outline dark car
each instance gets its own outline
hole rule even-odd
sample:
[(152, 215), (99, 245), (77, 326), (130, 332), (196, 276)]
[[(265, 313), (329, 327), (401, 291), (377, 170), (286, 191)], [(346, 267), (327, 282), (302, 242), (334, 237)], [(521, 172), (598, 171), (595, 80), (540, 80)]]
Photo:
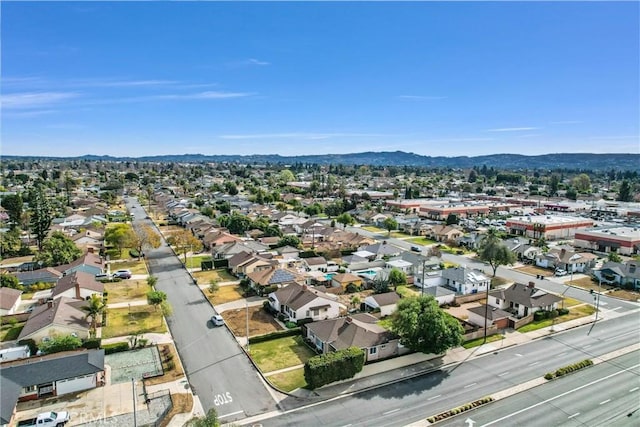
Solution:
[(423, 250), (420, 247), (416, 246), (411, 246), (410, 250), (416, 252), (420, 252)]
[(125, 279), (129, 279), (133, 276), (132, 275), (130, 270), (117, 270), (117, 271), (113, 273), (112, 277), (115, 278)]

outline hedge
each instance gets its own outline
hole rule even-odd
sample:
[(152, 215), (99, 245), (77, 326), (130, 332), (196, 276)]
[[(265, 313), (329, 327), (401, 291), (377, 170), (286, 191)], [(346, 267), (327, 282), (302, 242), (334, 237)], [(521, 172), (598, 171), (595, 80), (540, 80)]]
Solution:
[(95, 349), (100, 348), (101, 344), (101, 338), (90, 338), (83, 341), (82, 347), (89, 349)]
[(292, 336), (301, 335), (301, 330), (298, 326), (297, 328), (288, 329), (288, 330), (277, 331), (262, 335), (258, 336), (250, 337), (249, 339), (249, 343), (252, 344), (271, 340), (284, 337)]
[(217, 259), (213, 261), (213, 264), (214, 268), (218, 269), (219, 268), (228, 268), (228, 259)]
[(314, 389), (333, 382), (351, 378), (361, 371), (363, 367), (365, 359), (365, 354), (362, 349), (355, 347), (350, 348), (312, 357), (304, 364), (304, 377), (309, 389)]
[(583, 361), (570, 365), (557, 369), (556, 371), (545, 374), (544, 379), (551, 380), (558, 377), (561, 377), (572, 372), (585, 368), (589, 366), (593, 365), (593, 361), (589, 359), (582, 360)]
[(201, 268), (203, 271), (212, 270), (214, 265), (213, 260), (207, 260), (205, 261), (201, 261)]
[(107, 344), (106, 344), (101, 347), (105, 350), (105, 354), (111, 354), (126, 351), (130, 350), (129, 349), (129, 343), (127, 342), (117, 342), (119, 343)]
[(467, 411), (471, 410), (480, 406), (494, 401), (494, 398), (489, 396), (455, 408), (449, 410), (427, 418), (427, 421), (432, 424), (443, 420), (447, 418), (452, 417)]

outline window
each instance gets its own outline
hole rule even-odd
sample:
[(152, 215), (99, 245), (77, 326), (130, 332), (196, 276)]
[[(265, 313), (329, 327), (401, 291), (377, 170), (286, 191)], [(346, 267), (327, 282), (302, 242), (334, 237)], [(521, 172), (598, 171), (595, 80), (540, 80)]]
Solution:
[(23, 392), (26, 393), (28, 393), (33, 392), (37, 390), (37, 386), (35, 385), (31, 385), (33, 386), (28, 386), (23, 388)]
[(309, 317), (310, 315), (310, 311), (308, 310), (306, 310), (306, 317)]
[(373, 348), (369, 348), (369, 354), (372, 355), (376, 354), (377, 352), (377, 348), (375, 347), (371, 347)]

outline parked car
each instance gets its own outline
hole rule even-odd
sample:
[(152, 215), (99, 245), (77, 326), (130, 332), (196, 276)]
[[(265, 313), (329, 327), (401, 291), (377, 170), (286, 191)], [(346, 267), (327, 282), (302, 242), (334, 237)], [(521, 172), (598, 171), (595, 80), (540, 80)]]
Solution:
[(218, 314), (216, 314), (211, 317), (211, 321), (214, 326), (223, 326), (224, 324), (224, 319)]
[(99, 273), (95, 275), (95, 279), (99, 281), (101, 280), (105, 280), (109, 279), (109, 275), (106, 273)]
[(42, 427), (62, 427), (70, 420), (70, 416), (68, 412), (64, 411), (58, 412), (47, 412), (38, 414), (37, 417), (20, 421), (18, 422), (17, 427), (29, 427), (33, 426)]
[(130, 270), (126, 269), (122, 269), (115, 272), (114, 272), (112, 276), (113, 278), (128, 279), (132, 277), (132, 274)]
[(568, 274), (568, 272), (566, 270), (557, 268), (555, 271), (555, 276), (564, 276)]
[(416, 252), (420, 252), (423, 250), (418, 246), (411, 246), (411, 251)]

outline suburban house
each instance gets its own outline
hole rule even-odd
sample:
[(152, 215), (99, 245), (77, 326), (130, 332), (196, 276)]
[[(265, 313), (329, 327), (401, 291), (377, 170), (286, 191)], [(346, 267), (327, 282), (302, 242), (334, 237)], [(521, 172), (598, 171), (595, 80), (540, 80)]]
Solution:
[(360, 313), (351, 316), (305, 324), (303, 328), (303, 337), (322, 354), (355, 346), (364, 350), (366, 357), (365, 362), (369, 362), (388, 358), (407, 352), (404, 348), (399, 346), (399, 338), (391, 332), (378, 325), (376, 317), (366, 313)]
[[(374, 259), (381, 259), (384, 257), (391, 257), (401, 255), (402, 249), (393, 245), (387, 244), (385, 240), (381, 243), (377, 243), (364, 246), (358, 248), (358, 251), (365, 251), (373, 254)], [(358, 254), (358, 252), (355, 253)]]
[(362, 278), (351, 273), (340, 273), (332, 276), (330, 282), (332, 287), (342, 287), (344, 290), (350, 283), (358, 287), (362, 286), (363, 282)]
[(239, 277), (245, 277), (255, 272), (276, 267), (279, 263), (275, 260), (269, 259), (262, 255), (256, 255), (244, 253), (240, 253), (229, 259), (229, 267), (232, 273)]
[(58, 266), (54, 268), (65, 275), (70, 274), (76, 271), (80, 271), (95, 275), (103, 272), (104, 264), (101, 257), (91, 252), (88, 252), (79, 258), (68, 264)]
[(52, 298), (57, 299), (55, 298), (65, 297), (84, 300), (88, 299), (95, 294), (102, 296), (104, 289), (104, 283), (97, 281), (93, 275), (81, 271), (77, 271), (61, 278), (53, 289)]
[(270, 267), (256, 270), (246, 276), (250, 281), (252, 287), (257, 290), (260, 290), (264, 288), (273, 286), (282, 287), (295, 282), (299, 277), (294, 272), (284, 269), (271, 266)]
[(515, 254), (518, 260), (529, 261), (534, 261), (537, 257), (543, 253), (542, 248), (531, 244), (530, 241), (532, 239), (521, 237), (514, 237), (504, 241), (505, 246), (511, 251)]
[(104, 349), (99, 349), (82, 351), (64, 352), (41, 356), (31, 359), (3, 363), (0, 372), (0, 381), (2, 385), (2, 391), (0, 401), (0, 425), (11, 424), (17, 402), (63, 395), (93, 388), (104, 385)]
[(611, 284), (617, 284), (623, 287), (637, 290), (640, 289), (640, 265), (636, 260), (624, 263), (608, 262), (604, 264), (600, 270), (595, 270), (594, 275), (604, 283)]
[(542, 253), (537, 256), (535, 262), (537, 266), (545, 268), (557, 268), (562, 269), (568, 272), (584, 272), (589, 269), (594, 267), (597, 259), (596, 255), (589, 253), (578, 253), (566, 248), (562, 248), (560, 249), (551, 249), (546, 253)]
[(485, 326), (485, 311), (487, 315), (487, 321), (486, 326), (488, 327), (495, 326), (500, 329), (505, 329), (509, 327), (509, 321), (510, 313), (495, 307), (489, 306), (488, 308), (484, 305), (477, 306), (467, 309), (468, 317), (468, 322), (479, 327), (484, 328)]
[(212, 256), (216, 259), (228, 259), (240, 253), (245, 253), (254, 254), (268, 251), (269, 247), (268, 246), (253, 240), (249, 240), (245, 241), (236, 241), (217, 246), (212, 249)]
[(303, 262), (306, 267), (307, 271), (326, 271), (328, 266), (327, 261), (324, 257), (318, 256), (317, 257), (303, 258)]
[(549, 293), (543, 290), (535, 288), (534, 283), (531, 282), (527, 285), (516, 283), (505, 289), (497, 289), (490, 292), (488, 300), (490, 306), (507, 311), (515, 315), (519, 318), (527, 316), (540, 310), (551, 311), (557, 308), (558, 303), (562, 301), (561, 297)]
[(0, 287), (0, 316), (9, 315), (17, 313), (21, 302), (22, 291), (6, 287)]
[(90, 322), (87, 317), (86, 312), (81, 309), (86, 305), (85, 301), (77, 300), (63, 296), (52, 301), (46, 303), (35, 308), (28, 319), (19, 335), (18, 340), (28, 339), (32, 339), (37, 342), (61, 335), (74, 335), (81, 339), (85, 339), (89, 337)]
[(316, 289), (296, 283), (292, 283), (269, 294), (269, 303), (274, 310), (287, 316), (293, 321), (297, 321), (301, 319), (325, 320), (339, 317), (341, 309), (346, 309), (346, 307), (327, 294)]
[(478, 270), (474, 270), (463, 267), (456, 267), (442, 270), (443, 285), (450, 288), (460, 295), (465, 295), (486, 292), (492, 280), (482, 272)]
[(426, 295), (430, 295), (434, 297), (440, 306), (453, 303), (455, 300), (456, 293), (452, 290), (441, 286), (429, 286), (424, 288), (423, 293)]
[(439, 242), (455, 241), (462, 237), (464, 233), (460, 230), (452, 226), (446, 225), (436, 225), (431, 228), (430, 235), (431, 238)]
[(45, 268), (41, 268), (36, 270), (20, 272), (16, 272), (15, 275), (18, 279), (19, 283), (26, 286), (31, 285), (37, 283), (56, 283), (63, 275), (63, 273), (51, 267), (47, 267)]
[(85, 230), (84, 232), (78, 233), (72, 236), (72, 240), (77, 247), (84, 251), (92, 251), (97, 253), (103, 247), (103, 243), (104, 239), (102, 233), (97, 232), (89, 230)]
[(397, 303), (401, 297), (395, 292), (387, 292), (380, 294), (374, 294), (369, 296), (364, 299), (364, 303), (367, 308), (371, 310), (379, 310), (382, 318), (391, 314), (397, 309)]

